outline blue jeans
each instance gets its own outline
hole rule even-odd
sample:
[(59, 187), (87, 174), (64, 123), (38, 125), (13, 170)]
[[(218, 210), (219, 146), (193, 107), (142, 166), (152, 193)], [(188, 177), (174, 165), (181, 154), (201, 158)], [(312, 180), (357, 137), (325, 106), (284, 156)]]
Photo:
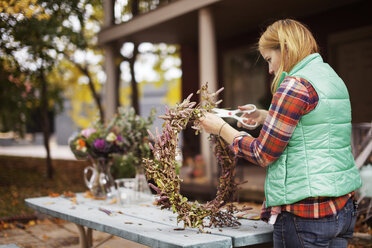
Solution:
[(347, 247), (347, 239), (352, 238), (357, 215), (357, 210), (352, 199), (349, 199), (343, 208), (341, 209), (337, 215), (316, 219), (299, 217), (288, 212), (282, 212), (278, 217), (274, 226), (274, 230), (273, 239), (275, 248), (288, 247), (286, 248), (294, 247), (296, 248), (301, 247), (311, 248), (309, 247), (331, 247), (338, 248)]

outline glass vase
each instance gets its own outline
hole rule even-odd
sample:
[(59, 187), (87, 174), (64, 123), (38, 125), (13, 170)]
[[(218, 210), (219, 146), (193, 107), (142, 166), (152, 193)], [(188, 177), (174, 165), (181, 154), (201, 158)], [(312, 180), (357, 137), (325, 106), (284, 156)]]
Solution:
[[(86, 185), (91, 192), (93, 196), (100, 198), (111, 197), (113, 193), (114, 184), (114, 180), (110, 172), (112, 164), (112, 160), (104, 158), (100, 158), (92, 160), (92, 166), (89, 166), (84, 169), (84, 180)], [(90, 175), (89, 179), (88, 177), (89, 173)]]
[(148, 184), (148, 182), (143, 169), (142, 167), (137, 167), (136, 170), (136, 175), (135, 177), (136, 181), (135, 200), (138, 202), (152, 201), (152, 194)]

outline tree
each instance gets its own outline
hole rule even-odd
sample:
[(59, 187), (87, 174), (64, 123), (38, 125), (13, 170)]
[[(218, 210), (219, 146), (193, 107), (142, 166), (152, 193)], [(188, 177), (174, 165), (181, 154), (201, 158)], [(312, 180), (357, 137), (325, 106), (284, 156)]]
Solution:
[(0, 130), (3, 132), (14, 131), (23, 137), (25, 133), (25, 129), (26, 121), (29, 117), (30, 113), (27, 107), (32, 106), (33, 102), (32, 86), (29, 80), (24, 77), (26, 76), (15, 69), (17, 66), (12, 61), (5, 57), (1, 57), (0, 62)]
[[(71, 105), (71, 108), (68, 113), (75, 125), (79, 128), (86, 128), (91, 124), (92, 120), (100, 118), (100, 113), (95, 102), (95, 100), (88, 82), (88, 79), (76, 65), (63, 58), (48, 76), (48, 81), (52, 84), (50, 85), (60, 84), (63, 89), (63, 98), (68, 100)], [(98, 78), (98, 76), (104, 72), (101, 72), (101, 65), (96, 65), (90, 62), (89, 67), (89, 72), (95, 88), (99, 95), (103, 86)]]
[[(121, 77), (120, 64), (125, 61), (129, 63), (131, 78), (132, 101), (131, 104), (137, 114), (141, 113), (140, 112), (138, 87), (137, 86), (138, 82), (136, 81), (134, 69), (134, 65), (137, 58), (138, 50), (138, 43), (133, 42), (134, 47), (131, 56), (124, 56), (119, 53), (116, 59), (118, 62), (116, 66), (116, 72), (118, 80), (115, 85), (116, 89), (116, 107), (119, 107), (121, 105), (120, 100), (120, 79)], [(140, 12), (139, 0), (128, 0), (127, 4), (122, 6), (121, 12), (121, 16), (130, 16), (130, 19), (136, 17)], [(123, 43), (116, 43), (117, 49), (119, 51)]]
[(1, 111), (0, 122), (1, 131), (14, 131), (22, 136), (24, 135), (25, 131), (26, 122), (29, 117), (35, 102), (33, 98), (35, 90), (32, 86), (28, 73), (22, 72), (20, 63), (16, 60), (16, 56), (15, 52), (20, 49), (20, 45), (16, 43), (12, 34), (12, 28), (17, 20), (27, 18), (35, 18), (39, 20), (47, 19), (49, 17), (40, 6), (36, 4), (36, 1), (2, 1), (0, 3), (0, 30), (2, 34), (2, 38), (0, 40), (0, 52), (1, 56), (0, 63), (0, 78), (1, 82), (0, 86), (1, 90), (0, 107)]
[[(71, 43), (63, 53), (66, 59), (74, 65), (87, 79), (88, 86), (99, 112), (100, 120), (104, 123), (104, 112), (100, 94), (97, 88), (98, 83), (94, 75), (98, 71), (93, 67), (97, 67), (97, 64), (93, 63), (86, 58), (79, 58), (80, 62), (76, 57), (76, 53), (79, 52), (85, 56), (90, 53), (96, 55), (102, 55), (102, 51), (97, 47), (96, 36), (103, 19), (103, 12), (101, 0), (80, 0), (82, 15), (74, 21), (75, 25), (78, 24), (79, 28), (76, 30), (84, 41), (78, 44)], [(102, 70), (101, 61), (98, 65), (100, 68), (97, 70)]]
[[(138, 87), (138, 83), (135, 76), (135, 72), (134, 67), (140, 53), (138, 50), (140, 44), (132, 41), (133, 46), (132, 53), (126, 56), (119, 54), (117, 60), (119, 60), (117, 71), (119, 80), (116, 85), (117, 99), (117, 106), (120, 106), (120, 77), (121, 73), (119, 67), (122, 62), (128, 62), (130, 71), (131, 79), (130, 86), (131, 84), (131, 105), (135, 110), (138, 115), (140, 112), (139, 101), (139, 97), (140, 93)], [(117, 7), (120, 11), (120, 15), (117, 17), (115, 22), (119, 23), (123, 21), (127, 21), (135, 17), (140, 14), (153, 10), (161, 5), (166, 4), (170, 2), (169, 0), (129, 0), (124, 4), (122, 6), (119, 2)], [(161, 63), (164, 59), (163, 53), (165, 50), (156, 49), (152, 52), (160, 56), (156, 66), (159, 67), (154, 68), (160, 75), (160, 79), (161, 83), (165, 83), (163, 75), (165, 71), (160, 68)], [(164, 55), (174, 56), (177, 51)], [(122, 44), (117, 44), (119, 50)]]
[[(50, 125), (47, 111), (56, 107), (52, 105), (52, 96), (59, 101), (58, 94), (52, 94), (50, 84), (48, 81), (48, 75), (60, 59), (59, 55), (64, 55), (67, 50), (69, 44), (74, 44), (76, 48), (82, 48), (86, 47), (86, 41), (81, 33), (76, 31), (73, 26), (66, 25), (65, 22), (71, 18), (83, 19), (84, 12), (81, 7), (82, 7), (81, 1), (77, 0), (64, 1), (62, 0), (51, 1), (47, 0), (23, 0), (21, 1), (0, 1), (0, 30), (2, 34), (2, 38), (0, 41), (0, 53), (4, 59), (1, 62), (7, 63), (12, 65), (8, 71), (9, 75), (18, 80), (24, 80), (24, 85), (26, 85), (26, 80), (31, 83), (35, 93), (35, 105), (40, 107), (42, 111), (42, 125), (44, 139), (44, 143), (47, 153), (46, 163), (47, 167), (47, 177), (52, 179), (53, 171), (49, 147)], [(24, 112), (21, 107), (18, 112), (21, 117)], [(23, 106), (22, 100), (20, 105)]]

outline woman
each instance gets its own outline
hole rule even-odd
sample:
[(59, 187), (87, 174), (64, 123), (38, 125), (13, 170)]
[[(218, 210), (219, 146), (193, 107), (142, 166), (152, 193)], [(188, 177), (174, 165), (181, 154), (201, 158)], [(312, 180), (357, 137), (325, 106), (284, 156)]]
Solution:
[[(273, 98), (269, 111), (258, 110), (247, 116), (247, 124), (257, 123), (264, 125), (258, 138), (254, 138), (244, 132), (239, 132), (214, 114), (207, 114), (201, 121), (202, 127), (206, 132), (219, 135), (231, 144), (236, 154), (267, 169), (265, 184), (265, 200), (261, 218), (274, 224), (274, 247), (347, 247), (347, 239), (352, 237), (356, 216), (356, 207), (353, 202), (354, 191), (362, 185), (351, 151), (351, 110), (349, 97), (346, 86), (329, 65), (324, 62), (318, 52), (318, 46), (311, 32), (302, 24), (294, 20), (286, 19), (275, 22), (269, 26), (259, 39), (258, 50), (269, 65), (269, 73), (275, 75), (271, 87)], [(242, 106), (241, 111), (249, 108)]]

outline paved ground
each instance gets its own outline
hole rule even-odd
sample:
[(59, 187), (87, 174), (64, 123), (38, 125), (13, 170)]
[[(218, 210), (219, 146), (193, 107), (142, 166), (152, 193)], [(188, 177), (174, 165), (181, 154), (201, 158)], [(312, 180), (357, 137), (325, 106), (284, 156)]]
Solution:
[[(75, 224), (59, 220), (53, 221), (55, 220), (46, 219), (40, 223), (33, 225), (24, 225), (25, 229), (15, 227), (8, 229), (0, 230), (0, 245), (10, 244), (14, 244), (20, 247), (27, 248), (80, 248), (79, 241), (78, 230)], [(93, 237), (94, 245), (96, 245), (108, 238), (109, 240), (100, 245), (101, 248), (143, 248), (148, 247), (117, 237), (112, 237), (108, 234), (96, 231), (93, 231)]]
[[(45, 147), (41, 145), (19, 145), (15, 146), (0, 146), (0, 155), (5, 155), (31, 157), (36, 157), (45, 158), (46, 154)], [(70, 146), (59, 146), (55, 144), (51, 143), (50, 149), (51, 151), (51, 157), (54, 159), (75, 159), (75, 158), (69, 147)]]

